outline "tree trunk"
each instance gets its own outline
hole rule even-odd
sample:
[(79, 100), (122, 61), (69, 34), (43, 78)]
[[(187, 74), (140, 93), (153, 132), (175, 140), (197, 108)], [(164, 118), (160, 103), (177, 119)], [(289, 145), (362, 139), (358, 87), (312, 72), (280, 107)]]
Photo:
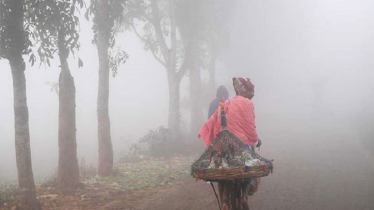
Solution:
[(211, 88), (214, 89), (215, 89), (215, 76), (216, 60), (216, 56), (213, 51), (212, 54), (212, 56), (210, 61), (209, 70), (209, 83)]
[(15, 130), (15, 138), (16, 156), (18, 175), (18, 182), (20, 191), (21, 198), (21, 202), (32, 209), (39, 209), (36, 198), (34, 179), (33, 175), (31, 159), (30, 139), (29, 130), (28, 108), (27, 104), (26, 91), (26, 81), (24, 72), (25, 68), (25, 64), (20, 53), (19, 57), (10, 62), (12, 73), (13, 80), (14, 102)]
[(178, 75), (176, 70), (177, 62), (176, 64), (177, 52), (177, 39), (175, 13), (175, 0), (169, 0), (169, 7), (170, 29), (170, 40), (171, 48), (168, 53), (168, 57), (167, 61), (169, 61), (168, 71), (169, 93), (169, 120), (168, 125), (169, 123), (169, 128), (172, 132), (172, 137), (175, 141), (180, 138), (180, 119), (181, 115), (180, 110), (180, 82), (182, 76)]
[(100, 0), (99, 5), (99, 18), (101, 22), (101, 26), (99, 26), (98, 37), (98, 42), (97, 44), (99, 60), (99, 75), (98, 98), (97, 105), (98, 127), (98, 141), (99, 145), (98, 156), (98, 174), (101, 176), (107, 176), (113, 173), (113, 151), (111, 139), (110, 126), (110, 121), (108, 108), (109, 96), (109, 59), (108, 54), (110, 34), (111, 33), (105, 30), (106, 27), (102, 24), (109, 24), (104, 20), (108, 19), (108, 5), (107, 1)]
[(199, 68), (196, 67), (196, 65), (192, 65), (189, 72), (190, 72), (189, 76), (190, 88), (190, 92), (191, 112), (191, 134), (197, 134), (199, 130), (203, 124), (203, 116), (201, 92), (201, 80)]
[(24, 15), (23, 6), (23, 0), (11, 0), (11, 10), (9, 18), (13, 21), (9, 29), (11, 36), (12, 47), (9, 51), (7, 57), (10, 63), (13, 81), (14, 106), (15, 128), (15, 139), (16, 157), (20, 198), (21, 203), (28, 207), (20, 209), (30, 209), (35, 210), (40, 208), (36, 198), (34, 179), (32, 169), (29, 127), (29, 119), (26, 92), (26, 80), (24, 72), (25, 70), (25, 63), (22, 57), (22, 53), (24, 46), (23, 13)]
[[(68, 55), (68, 50), (64, 48), (60, 42), (59, 47), (59, 54), (61, 65), (61, 72), (59, 78), (59, 124), (58, 135), (59, 151), (58, 174), (58, 187), (62, 189), (71, 189), (76, 187), (79, 183), (79, 169), (77, 155), (76, 133), (75, 96), (75, 89), (74, 80), (70, 72), (67, 61)], [(63, 34), (59, 36), (59, 41), (64, 39)]]
[(175, 73), (174, 75), (168, 74), (169, 95), (169, 109), (168, 124), (169, 130), (170, 128), (172, 132), (172, 136), (173, 140), (175, 140), (179, 137), (180, 131), (180, 80), (176, 77)]

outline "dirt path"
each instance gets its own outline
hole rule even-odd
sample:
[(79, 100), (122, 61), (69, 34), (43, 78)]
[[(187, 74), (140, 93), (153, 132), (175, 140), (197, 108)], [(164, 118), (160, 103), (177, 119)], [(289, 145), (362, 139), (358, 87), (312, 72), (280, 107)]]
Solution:
[[(374, 169), (372, 157), (357, 141), (343, 141), (336, 134), (332, 136), (306, 137), (301, 141), (277, 134), (277, 137), (268, 136), (268, 139), (282, 139), (282, 141), (266, 142), (260, 154), (265, 157), (273, 159), (275, 168), (274, 173), (262, 178), (259, 190), (250, 200), (250, 206), (252, 210), (352, 210), (374, 210)], [(84, 191), (88, 199), (82, 199), (73, 195), (59, 195), (58, 199), (48, 201), (43, 209), (68, 210), (179, 210), (219, 210), (218, 205), (210, 184), (201, 180), (197, 182), (191, 177), (183, 173), (176, 173), (173, 179), (173, 185), (165, 187), (157, 187), (152, 189), (140, 190), (139, 189), (124, 191), (104, 188), (100, 190), (93, 189)], [(159, 163), (158, 169), (163, 165), (166, 169), (168, 164), (174, 166), (182, 161)], [(172, 170), (182, 172), (187, 166), (180, 167)], [(293, 131), (295, 136), (302, 136), (296, 132), (307, 133), (303, 131)], [(138, 176), (130, 182), (140, 181)], [(57, 192), (47, 192), (52, 195)], [(317, 138), (320, 143), (315, 143)]]
[[(275, 159), (275, 172), (268, 177), (263, 178), (261, 183), (259, 192), (254, 196), (250, 198), (250, 208), (258, 210), (262, 209), (270, 210), (274, 209), (301, 210), (313, 210), (317, 209), (326, 210), (374, 210), (374, 175), (371, 163), (359, 145), (330, 140), (329, 144), (321, 144), (313, 146), (309, 146), (304, 143), (293, 143), (293, 147), (300, 148), (297, 150), (287, 147), (287, 154), (276, 152), (285, 145), (274, 143), (271, 147), (260, 153), (266, 157), (270, 157)], [(146, 210), (161, 210), (165, 209), (176, 210), (190, 210), (194, 209), (215, 210), (219, 210), (214, 194), (210, 185), (202, 181), (196, 182), (191, 178), (181, 183), (175, 185), (171, 188), (154, 194), (148, 194), (145, 203), (140, 203), (136, 207), (127, 209)]]

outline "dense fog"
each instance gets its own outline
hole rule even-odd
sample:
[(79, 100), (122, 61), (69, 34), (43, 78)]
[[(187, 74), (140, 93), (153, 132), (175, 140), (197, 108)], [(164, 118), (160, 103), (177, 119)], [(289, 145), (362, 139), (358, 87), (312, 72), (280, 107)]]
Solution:
[[(351, 152), (350, 145), (360, 145), (362, 150), (352, 152), (366, 154), (361, 158), (370, 158), (373, 165), (374, 137), (374, 30), (373, 1), (286, 1), (239, 1), (235, 7), (228, 24), (229, 43), (218, 58), (216, 66), (216, 88), (221, 84), (226, 86), (230, 93), (230, 98), (235, 95), (232, 85), (231, 77), (249, 77), (255, 86), (255, 95), (254, 100), (257, 126), (265, 154), (272, 156), (271, 151), (279, 150), (287, 154), (290, 150), (299, 152), (288, 153), (294, 158), (301, 158), (308, 153), (318, 153), (316, 145), (321, 144), (331, 148), (341, 143), (343, 151)], [(166, 71), (153, 57), (150, 52), (144, 51), (143, 45), (132, 31), (125, 31), (117, 34), (117, 45), (128, 53), (129, 57), (125, 64), (119, 67), (118, 74), (114, 77), (110, 77), (110, 88), (109, 111), (111, 122), (111, 130), (115, 159), (149, 131), (168, 124), (168, 87)], [(41, 182), (56, 172), (58, 157), (58, 96), (47, 83), (57, 83), (60, 71), (58, 59), (52, 61), (51, 67), (27, 64), (26, 73), (27, 93), (33, 169), (36, 182)], [(76, 108), (78, 161), (85, 157), (86, 163), (96, 166), (98, 149), (96, 108), (98, 81), (98, 60), (96, 47), (92, 44), (93, 34), (91, 28), (93, 24), (81, 17), (81, 48), (78, 53), (85, 65), (78, 69), (77, 60), (71, 57), (69, 60), (76, 87)], [(15, 156), (13, 99), (11, 71), (7, 60), (0, 60), (0, 184), (16, 182), (17, 173)], [(190, 127), (190, 110), (182, 106), (182, 131), (188, 134)], [(188, 73), (183, 79), (181, 85), (181, 104), (189, 95)], [(209, 80), (205, 69), (201, 73), (203, 82)], [(206, 119), (208, 103), (204, 103), (204, 119)], [(198, 130), (190, 140), (203, 143), (196, 137)], [(331, 158), (337, 161), (340, 157), (332, 155)], [(200, 154), (202, 149), (195, 153)]]

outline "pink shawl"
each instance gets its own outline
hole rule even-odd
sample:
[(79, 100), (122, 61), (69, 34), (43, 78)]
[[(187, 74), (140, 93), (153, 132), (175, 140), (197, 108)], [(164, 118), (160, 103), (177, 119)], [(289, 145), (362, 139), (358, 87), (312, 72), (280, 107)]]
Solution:
[[(258, 140), (258, 136), (255, 124), (255, 118), (253, 102), (250, 100), (241, 96), (235, 96), (234, 98), (230, 99), (225, 102), (225, 108), (228, 128), (230, 132), (234, 133), (242, 142), (248, 145), (254, 145)], [(216, 111), (203, 126), (199, 132), (198, 138), (202, 137), (204, 144), (208, 147), (216, 138), (221, 130), (221, 120), (220, 115), (221, 109), (219, 106)]]

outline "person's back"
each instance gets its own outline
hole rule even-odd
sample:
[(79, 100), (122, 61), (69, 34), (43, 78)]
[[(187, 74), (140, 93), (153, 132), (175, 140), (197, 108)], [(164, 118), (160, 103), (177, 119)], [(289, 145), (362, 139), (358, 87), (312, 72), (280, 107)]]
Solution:
[[(233, 84), (236, 94), (234, 98), (230, 99), (225, 102), (225, 107), (227, 124), (227, 128), (246, 144), (253, 146), (250, 148), (254, 149), (254, 144), (258, 142), (257, 146), (261, 146), (261, 141), (258, 137), (255, 122), (254, 106), (251, 100), (254, 95), (254, 85), (250, 82), (249, 78), (233, 78)], [(208, 120), (201, 129), (199, 133), (199, 137), (201, 136), (207, 148), (214, 141), (222, 129), (221, 126), (221, 108), (219, 107)], [(242, 191), (241, 204), (243, 205), (243, 209), (249, 210), (247, 195), (252, 195), (257, 191), (260, 181), (260, 177), (251, 178), (251, 181), (242, 183)], [(225, 189), (222, 182), (219, 182), (218, 186), (221, 203), (222, 204), (221, 209), (227, 209), (226, 201), (223, 201), (223, 194)]]
[[(253, 102), (250, 100), (254, 95), (254, 86), (247, 77), (247, 79), (239, 78), (233, 78), (233, 83), (235, 91), (237, 95), (233, 98), (226, 101), (225, 103), (225, 107), (228, 129), (238, 137), (243, 142), (248, 145), (252, 145), (259, 141), (255, 124), (255, 118)], [(216, 110), (199, 132), (199, 136), (202, 136), (204, 142), (206, 146), (210, 145), (218, 135), (221, 130), (220, 121), (220, 106)]]
[(219, 105), (220, 100), (223, 96), (224, 100), (227, 100), (229, 98), (229, 94), (225, 86), (222, 85), (218, 87), (216, 95), (216, 98), (211, 101), (208, 112), (208, 119), (212, 116), (217, 109)]
[(255, 123), (255, 119), (254, 106), (252, 101), (242, 96), (238, 95), (233, 98), (226, 101), (225, 103), (225, 107), (227, 123), (227, 128), (233, 133), (242, 141), (247, 145), (251, 145), (255, 144), (258, 140), (258, 136), (256, 127)]

